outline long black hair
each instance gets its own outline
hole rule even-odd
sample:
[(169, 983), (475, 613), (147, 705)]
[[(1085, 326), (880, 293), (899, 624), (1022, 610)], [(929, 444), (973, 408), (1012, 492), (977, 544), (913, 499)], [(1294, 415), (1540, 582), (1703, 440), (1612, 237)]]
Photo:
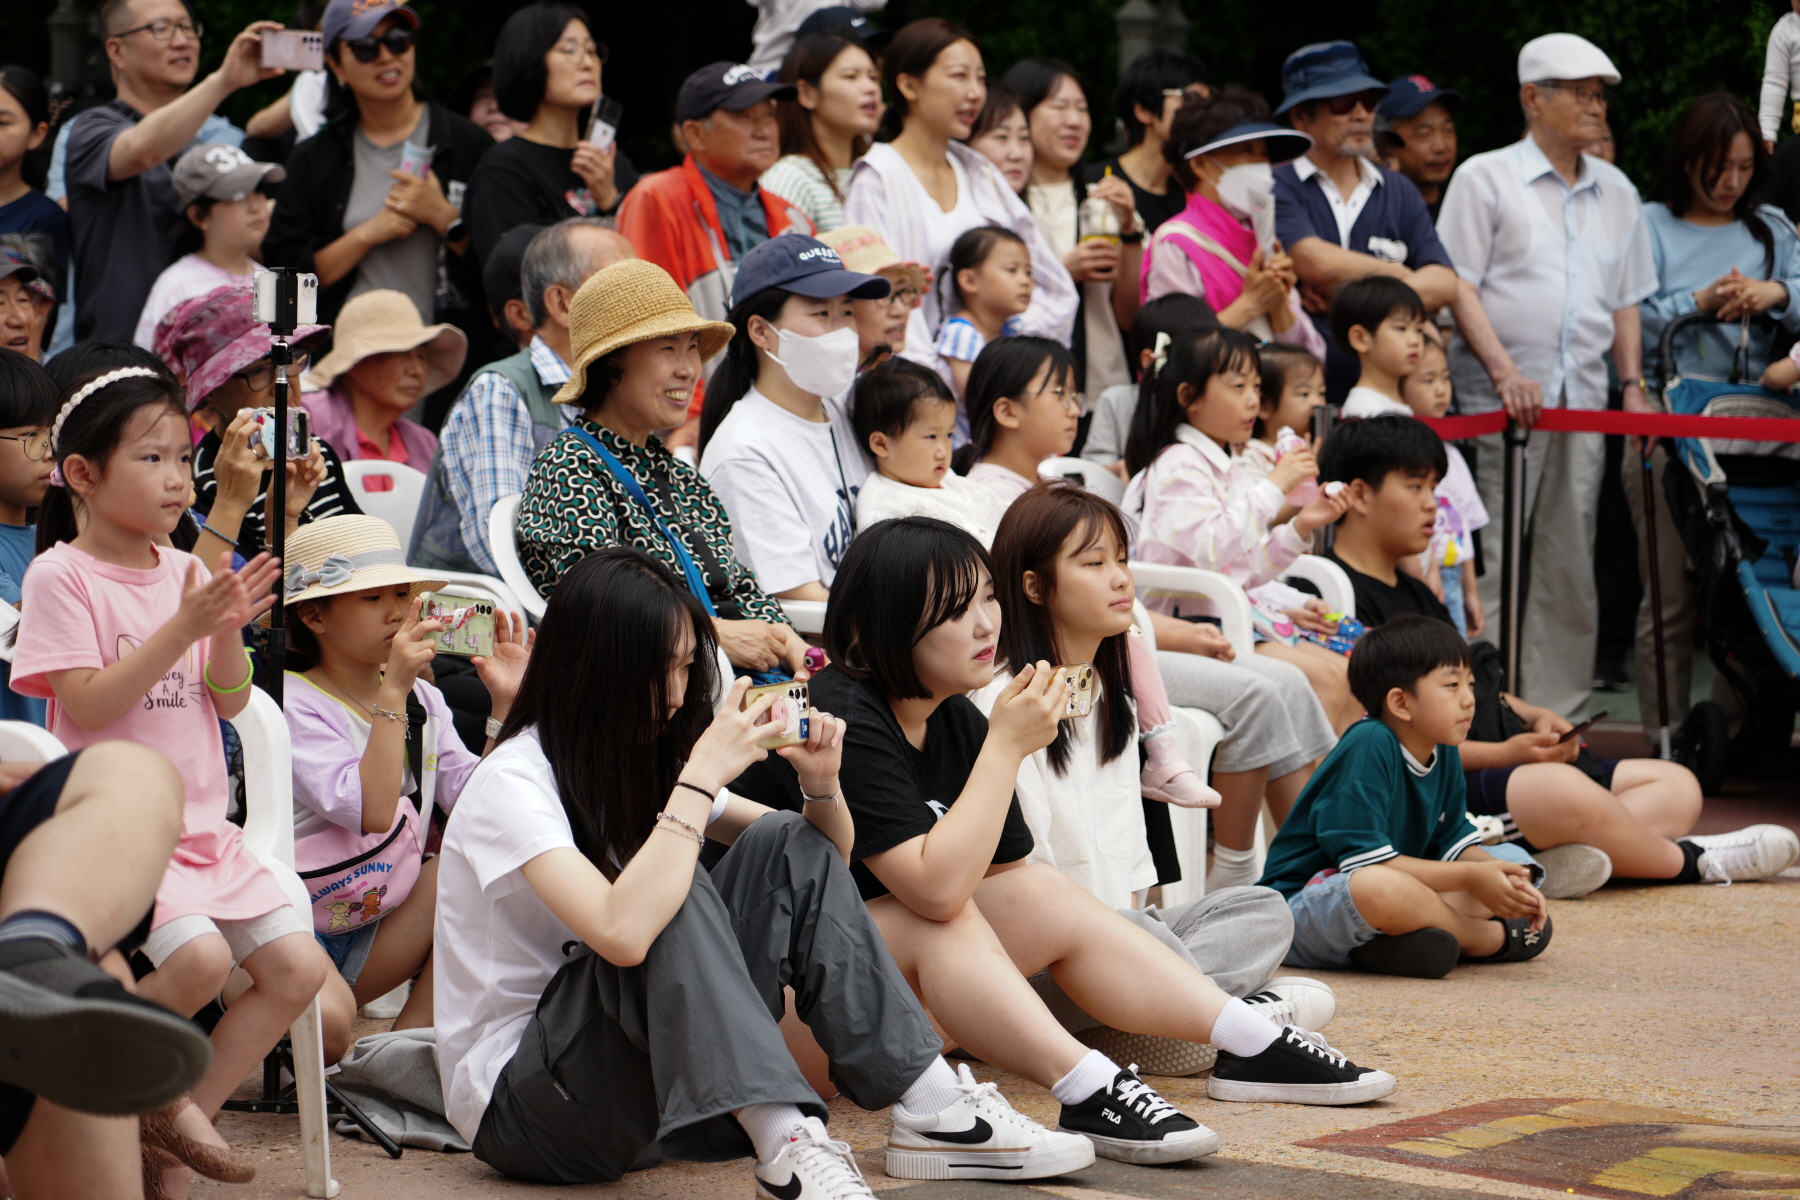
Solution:
[(1060, 59), (1039, 56), (1023, 59), (1013, 64), (1002, 78), (1002, 83), (1019, 95), (1021, 107), (1028, 120), (1032, 111), (1051, 96), (1065, 77), (1073, 80), (1087, 94), (1080, 77), (1074, 68)]
[[(53, 446), (53, 460), (61, 472), (70, 456), (81, 456), (104, 474), (108, 461), (123, 440), (128, 426), (142, 408), (162, 408), (186, 419), (181, 390), (171, 376), (161, 373), (148, 376), (134, 376), (112, 382), (92, 393), (68, 414)], [(40, 555), (60, 542), (71, 541), (80, 533), (77, 514), (78, 499), (71, 486), (50, 486), (38, 510), (36, 550)], [(91, 380), (106, 372), (102, 371), (81, 377), (59, 394), (59, 408)]]
[[(1239, 366), (1255, 371), (1258, 364), (1256, 339), (1241, 331), (1223, 326), (1175, 333), (1164, 362), (1143, 373), (1139, 398), (1126, 444), (1125, 465), (1130, 476), (1147, 468), (1174, 439), (1176, 432), (1187, 416), (1187, 407), (1204, 393), (1211, 377)], [(1184, 384), (1190, 389), (1185, 399), (1180, 391)]]
[[(558, 0), (540, 0), (513, 13), (504, 24), (494, 47), (492, 85), (496, 104), (505, 115), (517, 121), (531, 122), (544, 99), (549, 78), (545, 58), (560, 42), (564, 30), (571, 21), (580, 21), (591, 29), (591, 22), (584, 10)], [(578, 124), (585, 125), (588, 114), (578, 115)], [(602, 46), (598, 55), (605, 62), (606, 52)], [(458, 115), (467, 116), (466, 107)]]
[(909, 23), (896, 32), (882, 58), (883, 79), (888, 102), (875, 135), (875, 141), (890, 142), (900, 134), (910, 110), (909, 103), (898, 87), (898, 77), (906, 75), (922, 80), (944, 50), (960, 41), (968, 41), (979, 51), (979, 43), (968, 30), (940, 17), (926, 17)]
[(1732, 207), (1732, 216), (1743, 224), (1765, 253), (1764, 277), (1772, 277), (1775, 251), (1773, 233), (1757, 210), (1767, 177), (1768, 155), (1755, 114), (1737, 96), (1721, 91), (1697, 97), (1687, 105), (1672, 134), (1662, 172), (1651, 197), (1664, 203), (1675, 217), (1685, 217), (1696, 200), (1688, 169), (1698, 163), (1703, 186), (1709, 189), (1716, 184), (1732, 142), (1739, 133), (1747, 134), (1753, 155), (1753, 176)]
[(702, 453), (719, 426), (735, 405), (754, 386), (760, 366), (757, 348), (750, 338), (749, 321), (754, 316), (772, 322), (778, 317), (788, 298), (795, 294), (779, 288), (768, 288), (749, 296), (732, 308), (726, 319), (734, 326), (734, 332), (723, 357), (706, 386), (699, 435), (699, 445)]
[[(0, 65), (0, 88), (12, 95), (24, 110), (31, 128), (49, 122), (51, 109), (48, 90), (42, 79), (28, 68), (15, 64)], [(21, 164), (21, 176), (26, 186), (42, 191), (47, 185), (47, 142), (36, 150), (27, 150)]]
[[(1066, 665), (1070, 661), (1058, 641), (1048, 605), (1056, 587), (1058, 564), (1070, 535), (1079, 535), (1083, 547), (1098, 545), (1109, 532), (1120, 549), (1129, 549), (1130, 537), (1122, 512), (1111, 503), (1080, 486), (1061, 482), (1038, 484), (1010, 504), (996, 532), (993, 549), (995, 590), (1003, 614), (996, 659), (1004, 660), (1015, 676), (1027, 665), (1040, 661)], [(1112, 762), (1134, 744), (1137, 723), (1129, 674), (1127, 631), (1102, 640), (1092, 663), (1099, 681), (1097, 711), (1101, 763)], [(1072, 749), (1069, 724), (1059, 722), (1057, 735), (1048, 748), (1049, 761), (1058, 774), (1065, 773)], [(1040, 600), (1033, 602), (1025, 592), (1024, 573), (1033, 571), (1039, 580)]]
[(970, 441), (957, 451), (952, 465), (959, 474), (965, 474), (991, 451), (996, 433), (994, 406), (999, 399), (1020, 397), (1046, 363), (1050, 365), (1049, 381), (1070, 378), (1074, 370), (1073, 356), (1067, 347), (1053, 339), (1029, 335), (991, 340), (980, 353), (970, 371), (965, 394), (965, 410), (970, 428)]
[[(691, 749), (710, 719), (718, 679), (714, 627), (697, 600), (666, 566), (631, 546), (612, 546), (586, 556), (563, 574), (549, 600), (519, 691), (496, 742), (504, 743), (534, 725), (579, 849), (609, 880), (615, 878), (649, 836)], [(683, 700), (671, 717), (668, 675), (684, 628), (692, 631), (693, 651)]]

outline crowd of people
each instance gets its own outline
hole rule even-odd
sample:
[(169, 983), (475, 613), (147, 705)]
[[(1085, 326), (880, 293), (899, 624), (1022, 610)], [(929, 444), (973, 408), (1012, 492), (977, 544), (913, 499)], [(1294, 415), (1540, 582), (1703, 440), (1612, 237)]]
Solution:
[[(1684, 373), (1743, 354), (1771, 389), (1795, 386), (1800, 244), (1770, 167), (1775, 118), (1721, 91), (1686, 106), (1649, 202), (1610, 159), (1611, 58), (1584, 37), (1550, 32), (1519, 48), (1520, 139), (1458, 162), (1458, 91), (1415, 72), (1384, 82), (1345, 40), (1295, 49), (1277, 103), (1164, 49), (1127, 64), (1111, 97), (1120, 139), (1099, 156), (1087, 83), (1064, 61), (1028, 57), (991, 84), (979, 40), (941, 17), (880, 33), (859, 5), (760, 0), (753, 56), (690, 74), (671, 113), (680, 162), (643, 174), (620, 149), (589, 14), (560, 0), (520, 8), (448, 105), (417, 83), (419, 12), (393, 0), (302, 6), (325, 59), (240, 130), (216, 112), (231, 93), (269, 79), (258, 20), (197, 80), (204, 25), (184, 0), (105, 0), (99, 15), (117, 98), (53, 123), (45, 86), (24, 67), (0, 67), (0, 590), (16, 614), (0, 715), (46, 727), (70, 755), (0, 770), (0, 1156), (13, 1194), (188, 1196), (194, 1174), (243, 1183), (255, 1169), (211, 1124), (221, 1105), (316, 997), (327, 1064), (349, 1055), (357, 1007), (403, 991), (394, 1029), (435, 1041), (446, 1136), (514, 1179), (603, 1182), (662, 1160), (752, 1157), (759, 1197), (871, 1196), (823, 1101), (892, 1110), (885, 1171), (904, 1179), (1028, 1179), (1210, 1155), (1222, 1139), (1144, 1078), (1210, 1071), (1212, 1101), (1357, 1105), (1400, 1085), (1328, 1044), (1332, 988), (1283, 967), (1443, 978), (1459, 964), (1533, 960), (1552, 943), (1551, 903), (1601, 888), (1762, 880), (1800, 860), (1800, 839), (1780, 825), (1695, 836), (1703, 794), (1688, 768), (1659, 758), (1599, 759), (1580, 740), (1595, 662), (1599, 434), (1527, 440), (1522, 680), (1506, 680), (1489, 632), (1499, 608), (1500, 434), (1447, 445), (1428, 419), (1501, 410), (1527, 429), (1545, 408), (1652, 410), (1661, 330), (1697, 310), (1728, 320), (1678, 348)], [(242, 838), (234, 728), (258, 678), (284, 678), (302, 910)], [(502, 609), (482, 654), (450, 653), (434, 593), (468, 574), (525, 577), (544, 603), (534, 627)], [(1674, 522), (1634, 503), (1639, 538), (1658, 549), (1672, 716), (1686, 711), (1697, 603)], [(1228, 639), (1215, 601), (1136, 584), (1133, 562), (1217, 571), (1249, 598), (1254, 644)], [(423, 477), (410, 543), (357, 503), (357, 460)], [(252, 294), (270, 268), (316, 275), (319, 311), (279, 348)], [(957, 1058), (979, 1059), (1059, 1101), (1054, 1129), (1026, 1117)], [(1317, 546), (1351, 586), (1355, 614), (1337, 612), (1289, 571)], [(1207, 762), (1186, 759), (1176, 709), (1210, 712), (1224, 732)], [(268, 413), (283, 368), (310, 433), (291, 450)], [(1208, 862), (1177, 841), (1169, 806), (1212, 810)], [(793, 602), (824, 602), (823, 634), (809, 642), (788, 616)], [(1159, 890), (1205, 872), (1203, 897), (1168, 907)], [(282, 605), (281, 662), (262, 633)], [(1646, 599), (1639, 661), (1657, 650)], [(73, 888), (59, 862), (96, 866)]]

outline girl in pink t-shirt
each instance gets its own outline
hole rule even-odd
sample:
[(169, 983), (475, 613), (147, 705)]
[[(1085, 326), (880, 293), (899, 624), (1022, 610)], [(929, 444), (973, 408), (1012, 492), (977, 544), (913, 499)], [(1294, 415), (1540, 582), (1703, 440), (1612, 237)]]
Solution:
[(135, 742), (165, 753), (181, 772), (187, 793), (182, 834), (159, 889), (145, 952), (157, 969), (139, 983), (138, 993), (189, 1016), (221, 993), (235, 960), (252, 980), (213, 1029), (213, 1065), (187, 1099), (144, 1120), (147, 1163), (162, 1167), (165, 1191), (186, 1196), (190, 1165), (217, 1179), (245, 1181), (255, 1172), (228, 1148), (209, 1120), (318, 993), (329, 964), (311, 935), (311, 924), (226, 818), (226, 778), (219, 720), (244, 710), (251, 676), (239, 630), (272, 604), (279, 563), (262, 554), (235, 573), (225, 551), (214, 574), (188, 554), (158, 544), (185, 512), (191, 488), (191, 449), (184, 409), (171, 378), (142, 366), (99, 375), (67, 395), (51, 429), (57, 473), (40, 510), (39, 555), (26, 575), (12, 681), (17, 691), (50, 699), (50, 728), (72, 751), (109, 739)]

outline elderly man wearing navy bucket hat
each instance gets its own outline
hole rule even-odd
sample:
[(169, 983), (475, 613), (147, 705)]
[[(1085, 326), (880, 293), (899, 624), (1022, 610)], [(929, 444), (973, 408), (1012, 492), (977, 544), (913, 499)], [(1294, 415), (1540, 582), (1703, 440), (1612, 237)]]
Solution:
[[(1608, 87), (1621, 81), (1619, 71), (1601, 49), (1578, 35), (1554, 32), (1526, 43), (1519, 55), (1520, 100), (1529, 124), (1524, 139), (1465, 161), (1450, 181), (1438, 226), (1465, 282), (1476, 289), (1498, 340), (1548, 405), (1579, 409), (1607, 408), (1609, 349), (1623, 385), (1625, 409), (1645, 412), (1638, 303), (1657, 291), (1658, 281), (1650, 234), (1636, 189), (1621, 170), (1583, 151), (1604, 132)], [(1597, 601), (1592, 562), (1604, 450), (1601, 434), (1534, 435), (1528, 441), (1524, 503), (1528, 572), (1518, 692), (1576, 722), (1587, 712), (1593, 673)], [(1452, 374), (1464, 412), (1504, 408), (1526, 425), (1537, 415), (1467, 354), (1480, 331), (1459, 320), (1461, 335), (1451, 345)], [(1501, 434), (1478, 439), (1477, 483), (1485, 503), (1499, 504), (1503, 495)], [(1500, 571), (1491, 568), (1481, 579), (1482, 600), (1498, 609)]]
[(1329, 300), (1340, 286), (1373, 274), (1393, 275), (1412, 286), (1431, 311), (1455, 300), (1457, 277), (1417, 189), (1405, 177), (1374, 164), (1373, 122), (1376, 109), (1390, 89), (1372, 76), (1353, 42), (1336, 41), (1307, 45), (1289, 55), (1282, 68), (1284, 99), (1276, 111), (1315, 142), (1305, 156), (1275, 170), (1276, 232), (1292, 257), (1312, 319), (1330, 350), (1327, 363), (1328, 398), (1340, 403), (1360, 372), (1356, 356), (1334, 342), (1326, 317)]

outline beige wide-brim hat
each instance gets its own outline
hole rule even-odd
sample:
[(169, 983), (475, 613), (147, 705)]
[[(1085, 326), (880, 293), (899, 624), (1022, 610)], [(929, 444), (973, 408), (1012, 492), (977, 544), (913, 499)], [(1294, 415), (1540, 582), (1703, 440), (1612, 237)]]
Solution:
[(467, 338), (458, 328), (448, 324), (425, 325), (412, 301), (403, 293), (389, 289), (377, 289), (357, 295), (343, 305), (334, 321), (334, 343), (330, 354), (313, 365), (304, 382), (318, 388), (329, 388), (335, 380), (365, 358), (377, 354), (409, 351), (423, 344), (427, 352), (426, 394), (434, 392), (455, 378), (467, 353)]
[(607, 266), (587, 279), (572, 298), (569, 311), (570, 339), (573, 356), (570, 378), (553, 399), (560, 404), (579, 404), (586, 388), (586, 370), (591, 364), (622, 347), (656, 338), (698, 332), (702, 359), (707, 361), (723, 350), (735, 331), (729, 323), (706, 320), (698, 315), (684, 291), (664, 269), (641, 259), (629, 259)]
[(303, 525), (286, 539), (283, 594), (285, 605), (383, 587), (409, 585), (411, 598), (446, 587), (449, 581), (409, 567), (395, 529), (381, 518), (359, 515), (341, 515)]
[(837, 252), (846, 270), (857, 273), (882, 275), (898, 288), (910, 287), (921, 293), (929, 292), (932, 273), (923, 265), (902, 259), (885, 241), (879, 232), (867, 226), (850, 225), (840, 227), (817, 235), (817, 239)]

